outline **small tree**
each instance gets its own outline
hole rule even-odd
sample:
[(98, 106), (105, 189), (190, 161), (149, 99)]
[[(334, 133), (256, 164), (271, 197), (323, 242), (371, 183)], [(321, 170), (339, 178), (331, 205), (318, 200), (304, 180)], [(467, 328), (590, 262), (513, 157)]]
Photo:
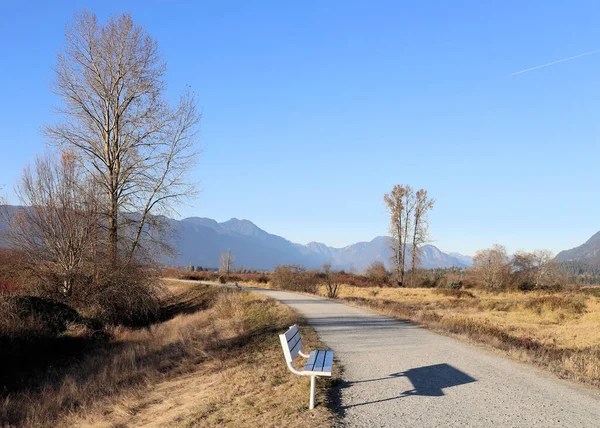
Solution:
[(325, 284), (327, 292), (327, 298), (337, 298), (339, 292), (340, 284), (338, 275), (334, 272), (331, 271), (331, 264), (329, 263), (324, 264), (322, 269), (325, 280)]
[(510, 268), (508, 256), (504, 246), (496, 244), (491, 248), (478, 251), (473, 259), (473, 271), (480, 285), (491, 290), (499, 291), (505, 289), (508, 285), (508, 280), (510, 272)]

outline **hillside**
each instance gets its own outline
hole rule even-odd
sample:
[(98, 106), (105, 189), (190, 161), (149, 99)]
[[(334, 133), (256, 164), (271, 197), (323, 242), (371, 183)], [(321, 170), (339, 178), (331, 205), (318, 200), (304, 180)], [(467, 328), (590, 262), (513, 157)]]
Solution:
[(583, 244), (570, 250), (565, 250), (558, 253), (555, 259), (560, 262), (573, 261), (584, 261), (600, 264), (600, 232), (597, 232)]

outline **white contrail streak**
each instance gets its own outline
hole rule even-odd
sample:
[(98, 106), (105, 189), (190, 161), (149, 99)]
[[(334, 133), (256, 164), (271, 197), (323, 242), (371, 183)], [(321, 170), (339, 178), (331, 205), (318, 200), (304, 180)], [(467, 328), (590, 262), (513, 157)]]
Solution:
[(534, 70), (546, 67), (574, 59), (600, 52), (600, 49), (584, 53), (556, 61), (541, 65), (513, 73), (510, 75), (512, 76), (520, 74)]

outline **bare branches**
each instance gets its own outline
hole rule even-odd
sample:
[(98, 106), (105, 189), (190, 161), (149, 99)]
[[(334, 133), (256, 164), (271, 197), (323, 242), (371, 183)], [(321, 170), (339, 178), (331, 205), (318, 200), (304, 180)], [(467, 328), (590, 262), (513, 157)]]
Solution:
[(98, 24), (95, 14), (84, 12), (75, 16), (73, 23), (66, 31), (63, 51), (59, 54), (55, 72), (54, 92), (61, 97), (62, 103), (57, 110), (65, 121), (46, 127), (46, 135), (56, 145), (76, 151), (84, 168), (94, 177), (103, 191), (104, 209), (101, 213), (107, 228), (108, 253), (114, 261), (120, 252), (131, 261), (143, 246), (145, 230), (157, 223), (149, 220), (152, 216), (169, 213), (176, 205), (195, 195), (195, 187), (190, 183), (188, 175), (199, 154), (194, 148), (200, 117), (196, 98), (189, 88), (182, 94), (178, 105), (173, 108), (164, 100), (166, 66), (159, 54), (157, 44), (128, 14), (112, 16), (105, 25)]
[(90, 255), (97, 240), (98, 214), (98, 206), (95, 199), (93, 184), (86, 179), (73, 153), (64, 153), (59, 160), (49, 155), (37, 158), (33, 168), (27, 167), (23, 174), (21, 183), (15, 190), (20, 201), (26, 207), (18, 211), (10, 218), (9, 241), (13, 246), (20, 249), (31, 263), (33, 268), (42, 276), (54, 276), (61, 284), (63, 295), (70, 295), (75, 277), (81, 272), (84, 262)]
[(228, 275), (230, 274), (235, 258), (231, 253), (230, 249), (227, 250), (222, 252), (221, 255), (221, 261), (220, 272), (224, 273)]
[(505, 289), (509, 280), (510, 268), (508, 264), (509, 259), (505, 247), (497, 244), (491, 248), (478, 251), (473, 259), (473, 271), (476, 277), (481, 284), (488, 289), (497, 291)]
[(415, 193), (415, 197), (413, 229), (413, 233), (411, 250), (412, 254), (411, 269), (412, 273), (414, 274), (419, 265), (421, 253), (420, 247), (428, 241), (429, 224), (428, 219), (428, 212), (433, 208), (435, 201), (433, 198), (429, 198), (426, 189), (421, 189)]

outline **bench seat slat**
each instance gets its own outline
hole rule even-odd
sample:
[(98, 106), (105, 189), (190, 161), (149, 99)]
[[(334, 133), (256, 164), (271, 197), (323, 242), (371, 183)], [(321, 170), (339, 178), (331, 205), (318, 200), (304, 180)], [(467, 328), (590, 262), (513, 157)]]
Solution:
[(325, 358), (326, 351), (321, 350), (318, 354), (313, 369), (313, 371), (323, 371), (323, 369)]
[(314, 366), (317, 354), (318, 354), (318, 351), (314, 351), (310, 353), (309, 358), (306, 364), (305, 365), (304, 370), (311, 370), (312, 372), (312, 369)]
[(307, 362), (304, 368), (304, 372), (311, 375), (313, 374), (319, 376), (331, 376), (332, 367), (333, 361), (333, 351), (318, 350), (311, 353)]
[(330, 373), (332, 372), (333, 360), (333, 351), (327, 351), (326, 354), (324, 363), (323, 368), (323, 372), (327, 372)]

